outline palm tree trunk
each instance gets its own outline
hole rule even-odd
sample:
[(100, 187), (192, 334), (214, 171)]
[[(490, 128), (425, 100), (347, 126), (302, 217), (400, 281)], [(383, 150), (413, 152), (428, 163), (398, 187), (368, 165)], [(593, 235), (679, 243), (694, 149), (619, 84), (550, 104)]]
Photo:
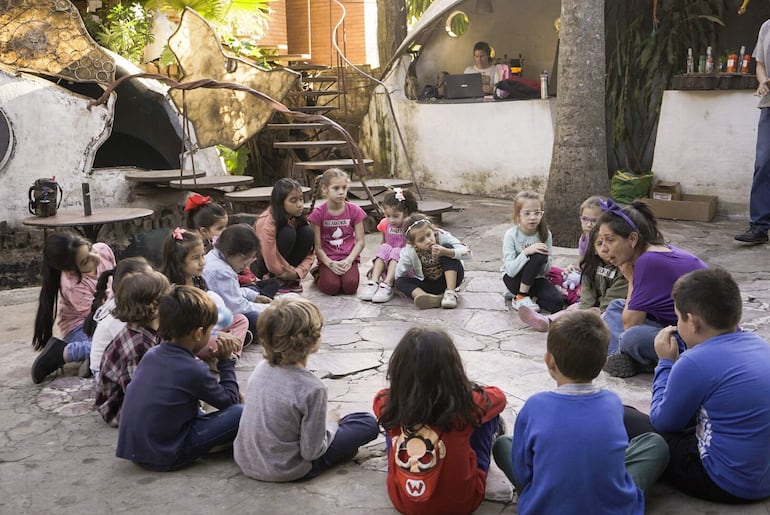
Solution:
[(379, 60), (380, 67), (385, 66), (393, 56), (395, 51), (407, 35), (406, 10), (405, 0), (377, 0), (377, 12), (378, 26), (377, 33)]
[(609, 189), (607, 171), (605, 109), (605, 55), (604, 0), (562, 0), (558, 74), (559, 78), (554, 143), (549, 177), (545, 197), (546, 217), (556, 245), (576, 247), (580, 229), (578, 213), (580, 203), (591, 195), (606, 195)]

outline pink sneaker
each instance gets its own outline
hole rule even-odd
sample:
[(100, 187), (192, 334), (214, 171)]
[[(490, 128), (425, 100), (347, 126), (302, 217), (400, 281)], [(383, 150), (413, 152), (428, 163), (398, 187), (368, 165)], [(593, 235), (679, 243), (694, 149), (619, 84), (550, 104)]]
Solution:
[(548, 332), (550, 326), (550, 322), (549, 318), (538, 313), (528, 306), (523, 305), (519, 307), (518, 312), (520, 320), (529, 325), (534, 330), (540, 332)]

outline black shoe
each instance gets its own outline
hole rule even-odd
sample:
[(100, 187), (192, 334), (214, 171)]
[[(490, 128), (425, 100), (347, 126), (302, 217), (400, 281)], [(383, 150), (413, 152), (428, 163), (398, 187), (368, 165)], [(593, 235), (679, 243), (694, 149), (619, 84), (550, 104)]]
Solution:
[(734, 237), (735, 240), (746, 243), (758, 244), (763, 243), (767, 243), (769, 240), (767, 232), (765, 230), (764, 232), (753, 228), (750, 228), (745, 232)]
[(609, 356), (603, 370), (613, 377), (624, 378), (635, 376), (639, 373), (637, 362), (625, 353), (619, 352)]
[(51, 337), (48, 341), (45, 346), (33, 363), (31, 371), (32, 379), (35, 384), (39, 384), (49, 375), (64, 365), (65, 361), (63, 357), (64, 350), (68, 343), (56, 337)]

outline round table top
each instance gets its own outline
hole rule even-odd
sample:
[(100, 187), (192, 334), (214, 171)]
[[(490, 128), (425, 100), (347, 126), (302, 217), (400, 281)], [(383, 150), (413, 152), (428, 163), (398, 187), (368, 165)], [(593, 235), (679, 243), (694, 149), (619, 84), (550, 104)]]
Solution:
[[(258, 187), (232, 192), (225, 194), (225, 198), (228, 200), (238, 202), (257, 202), (264, 201), (269, 203), (273, 189), (272, 185), (265, 187)], [(303, 194), (311, 190), (303, 185), (302, 190)]]
[[(302, 161), (293, 163), (295, 167), (310, 170), (323, 170), (334, 167), (341, 168), (350, 168), (355, 166), (355, 163), (353, 159), (338, 159), (336, 160), (310, 161)], [(363, 159), (363, 163), (366, 167), (374, 163), (373, 159)]]
[(239, 186), (251, 184), (253, 181), (253, 177), (247, 176), (219, 175), (221, 176), (207, 176), (195, 179), (173, 180), (169, 181), (169, 186), (173, 188), (189, 190), (225, 187), (232, 186)]
[[(396, 187), (403, 188), (408, 188), (413, 186), (413, 181), (407, 179), (387, 178), (372, 178), (365, 181), (366, 185), (369, 189), (396, 188)], [(349, 183), (349, 190), (363, 190), (364, 188), (362, 181), (353, 181)]]
[(444, 201), (432, 200), (419, 200), (418, 203), (418, 211), (424, 214), (429, 215), (438, 215), (450, 211), (454, 210), (452, 203)]
[[(131, 170), (125, 172), (124, 177), (126, 180), (134, 182), (165, 184), (172, 180), (180, 178), (180, 169), (169, 169), (167, 170)], [(205, 177), (206, 171), (196, 169), (194, 173), (193, 170), (184, 170), (181, 174), (184, 179), (196, 177)]]
[(94, 225), (133, 220), (150, 216), (154, 213), (152, 209), (140, 208), (92, 208), (92, 214), (88, 216), (84, 215), (82, 208), (73, 209), (59, 210), (55, 216), (45, 217), (32, 216), (21, 220), (24, 225), (44, 227), (72, 227), (86, 225)]

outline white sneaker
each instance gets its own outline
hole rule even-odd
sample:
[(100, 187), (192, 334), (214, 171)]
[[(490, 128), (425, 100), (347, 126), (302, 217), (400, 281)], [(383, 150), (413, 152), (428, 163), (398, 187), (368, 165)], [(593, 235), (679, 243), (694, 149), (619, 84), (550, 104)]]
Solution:
[(512, 304), (513, 308), (517, 310), (521, 307), (525, 306), (531, 309), (536, 312), (539, 312), (540, 308), (532, 299), (530, 296), (526, 296), (518, 300), (514, 300)]
[(383, 303), (387, 302), (392, 299), (393, 296), (392, 287), (385, 283), (381, 283), (375, 294), (373, 296), (371, 300), (375, 303)]
[(456, 308), (457, 304), (457, 294), (455, 290), (447, 289), (444, 293), (443, 297), (441, 301), (441, 307), (447, 309), (451, 309)]
[(378, 290), (379, 286), (377, 282), (373, 281), (368, 281), (366, 285), (363, 288), (359, 296), (360, 299), (366, 301), (372, 301), (373, 297)]

